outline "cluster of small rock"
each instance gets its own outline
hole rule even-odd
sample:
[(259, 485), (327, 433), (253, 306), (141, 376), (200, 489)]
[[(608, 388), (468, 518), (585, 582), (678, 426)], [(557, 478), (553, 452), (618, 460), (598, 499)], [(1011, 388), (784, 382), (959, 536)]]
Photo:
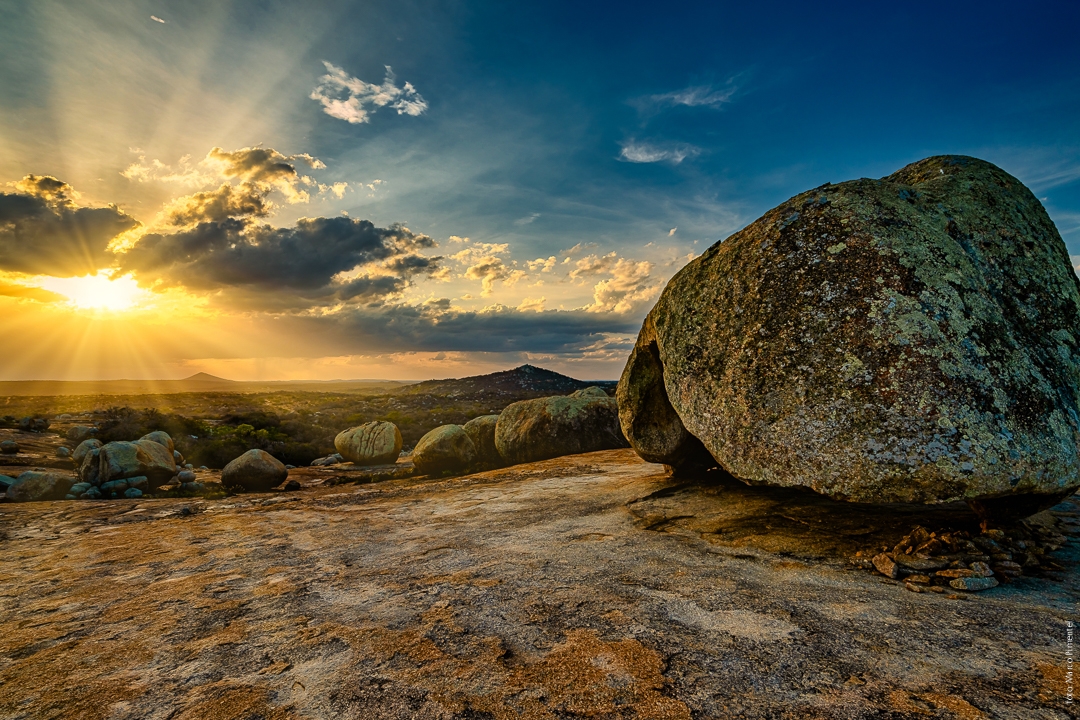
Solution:
[[(449, 424), (435, 428), (422, 437), (410, 454), (417, 471), (428, 474), (488, 469), (568, 455), (629, 446), (619, 426), (618, 403), (599, 387), (589, 387), (569, 395), (532, 399), (511, 404), (500, 413), (476, 417), (463, 425)], [(376, 421), (345, 430), (335, 438), (336, 454), (314, 461), (312, 465), (331, 465), (345, 461), (364, 466), (394, 463), (401, 452), (402, 442), (399, 430), (393, 423)]]
[[(192, 463), (184, 463), (184, 457), (175, 447), (171, 436), (163, 431), (154, 431), (133, 442), (119, 441), (104, 443), (93, 437), (84, 438), (72, 452), (64, 446), (57, 449), (57, 456), (70, 458), (76, 469), (76, 477), (62, 472), (35, 470), (25, 472), (13, 479), (0, 475), (0, 485), (5, 486), (6, 498), (12, 501), (60, 500), (135, 499), (152, 492), (161, 493), (175, 491), (198, 494), (235, 488), (251, 491), (266, 491), (284, 482), (289, 474), (285, 465), (262, 450), (251, 450), (230, 462), (222, 471), (220, 483), (200, 482)], [(67, 437), (92, 435), (92, 428), (73, 428)], [(208, 470), (204, 465), (199, 470)]]
[(946, 592), (950, 589), (965, 592), (980, 592), (1014, 580), (1025, 574), (1033, 574), (1040, 571), (1063, 569), (1048, 556), (1060, 548), (1068, 539), (1051, 529), (1022, 523), (1008, 530), (988, 529), (974, 536), (964, 531), (932, 532), (918, 525), (892, 549), (885, 548), (867, 561), (865, 552), (856, 553), (856, 562), (866, 567), (871, 567), (886, 577), (902, 581), (906, 589), (913, 592)]
[(16, 418), (13, 416), (7, 415), (0, 418), (0, 427), (14, 428), (26, 432), (32, 432), (39, 433), (47, 431), (50, 427), (50, 423), (48, 419), (37, 416), (29, 416), (21, 418)]

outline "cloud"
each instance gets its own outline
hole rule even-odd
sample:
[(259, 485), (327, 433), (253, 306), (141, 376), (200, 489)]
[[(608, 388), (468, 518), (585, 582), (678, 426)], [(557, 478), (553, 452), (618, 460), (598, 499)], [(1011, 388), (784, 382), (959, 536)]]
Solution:
[(616, 313), (631, 313), (639, 310), (641, 305), (652, 300), (661, 289), (664, 284), (650, 276), (653, 266), (652, 262), (644, 261), (637, 262), (620, 258), (611, 269), (612, 277), (596, 284), (594, 288), (594, 302), (586, 308), (589, 312)]
[[(195, 187), (202, 187), (226, 180), (233, 180), (246, 183), (265, 194), (277, 189), (290, 203), (307, 202), (310, 197), (305, 187), (318, 186), (319, 190), (337, 193), (340, 183), (330, 186), (320, 185), (311, 178), (300, 174), (296, 167), (301, 163), (317, 170), (327, 167), (319, 159), (306, 154), (285, 155), (273, 149), (255, 146), (228, 151), (216, 146), (198, 163), (192, 163), (190, 155), (182, 157), (175, 168), (156, 159), (148, 161), (144, 155), (121, 172), (121, 176), (140, 182), (155, 180)], [(344, 186), (339, 191), (344, 194)]]
[(176, 199), (166, 206), (165, 213), (170, 224), (182, 226), (206, 222), (220, 222), (232, 217), (264, 217), (269, 215), (274, 206), (266, 198), (269, 190), (259, 187), (256, 183), (246, 182), (238, 186), (223, 184), (216, 190), (198, 193)]
[(427, 110), (428, 104), (408, 81), (401, 87), (397, 87), (391, 67), (386, 65), (386, 76), (381, 84), (368, 83), (349, 75), (341, 68), (324, 61), (327, 74), (320, 77), (320, 81), (309, 97), (320, 102), (326, 114), (353, 124), (368, 123), (377, 108), (388, 107), (395, 109), (399, 115), (419, 116)]
[(38, 287), (25, 285), (17, 283), (11, 283), (0, 279), (0, 296), (32, 300), (43, 303), (65, 302), (67, 298), (60, 294)]
[(527, 266), (530, 271), (550, 272), (555, 267), (557, 260), (555, 256), (551, 256), (546, 259), (542, 258), (527, 262)]
[(514, 224), (520, 226), (531, 224), (542, 215), (539, 213), (532, 213), (532, 214), (518, 219), (514, 221)]
[(167, 22), (166, 21), (154, 15), (150, 15), (150, 19), (158, 23), (164, 24)]
[[(194, 292), (219, 292), (223, 302), (249, 306), (263, 304), (268, 308), (323, 305), (399, 292), (411, 276), (437, 271), (441, 258), (420, 258), (415, 251), (434, 246), (434, 240), (400, 225), (380, 229), (367, 220), (356, 220), (346, 217), (300, 219), (294, 227), (276, 228), (235, 218), (199, 224), (192, 228), (171, 234), (146, 234), (118, 260), (122, 273), (132, 272), (143, 287), (182, 287)], [(365, 268), (366, 272), (347, 280), (342, 275)]]
[(618, 260), (616, 251), (613, 251), (604, 256), (592, 255), (587, 256), (577, 261), (574, 268), (568, 276), (572, 279), (579, 279), (585, 277), (594, 276), (607, 272), (613, 268)]
[(738, 89), (734, 84), (734, 78), (722, 89), (717, 89), (710, 85), (694, 86), (671, 92), (646, 96), (632, 102), (641, 109), (658, 108), (681, 106), (694, 107), (705, 107), (717, 109), (731, 102)]
[(216, 166), (221, 177), (238, 180), (276, 189), (280, 192), (291, 202), (308, 202), (309, 195), (299, 186), (316, 184), (312, 179), (299, 174), (296, 169), (297, 162), (303, 162), (313, 169), (324, 169), (325, 165), (319, 160), (307, 154), (299, 154), (286, 156), (271, 148), (251, 147), (228, 152), (219, 147), (214, 147), (203, 162), (211, 166)]
[(662, 146), (631, 140), (622, 145), (618, 159), (635, 163), (671, 162), (673, 164), (678, 164), (688, 157), (694, 157), (700, 154), (701, 150), (694, 146), (685, 144)]
[(516, 309), (520, 312), (544, 312), (546, 301), (546, 297), (534, 298), (525, 297)]
[(501, 259), (494, 256), (487, 256), (479, 259), (477, 263), (467, 268), (464, 274), (466, 278), (481, 281), (482, 289), (481, 296), (486, 297), (491, 295), (495, 281), (501, 279), (505, 281), (511, 277), (511, 272)]
[(561, 353), (580, 352), (618, 334), (636, 334), (640, 327), (640, 317), (607, 314), (598, 312), (519, 309), (497, 305), (481, 311), (467, 311), (450, 307), (448, 303), (436, 304), (420, 303), (376, 306), (350, 306), (334, 313), (281, 316), (272, 321), (274, 335), (298, 338), (305, 343), (305, 352), (328, 355), (358, 352), (363, 354), (410, 351), (455, 352), (459, 351)]
[(89, 207), (77, 205), (78, 194), (71, 186), (51, 176), (28, 175), (14, 185), (16, 193), (0, 193), (0, 270), (31, 274), (44, 274), (60, 277), (91, 274), (111, 263), (112, 256), (107, 249), (111, 241), (122, 233), (139, 226), (139, 222), (115, 206)]
[(668, 233), (668, 237), (674, 236), (677, 230), (677, 226), (676, 228), (671, 228)]

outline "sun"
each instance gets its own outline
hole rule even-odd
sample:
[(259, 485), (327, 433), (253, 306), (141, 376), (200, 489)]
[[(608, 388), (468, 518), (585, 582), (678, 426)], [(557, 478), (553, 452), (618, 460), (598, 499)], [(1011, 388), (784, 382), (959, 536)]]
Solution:
[(62, 278), (46, 277), (39, 282), (41, 287), (67, 297), (71, 305), (83, 309), (106, 310), (116, 312), (130, 310), (146, 300), (150, 296), (129, 275), (114, 279), (104, 274), (98, 274), (79, 277)]

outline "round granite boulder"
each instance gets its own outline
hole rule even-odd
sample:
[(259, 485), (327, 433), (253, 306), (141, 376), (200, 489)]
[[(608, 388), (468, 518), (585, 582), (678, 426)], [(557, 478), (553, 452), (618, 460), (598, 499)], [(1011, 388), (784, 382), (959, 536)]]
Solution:
[(477, 417), (464, 424), (462, 428), (469, 437), (476, 451), (476, 458), (478, 463), (488, 466), (501, 466), (503, 462), (495, 443), (495, 433), (499, 415), (495, 414)]
[(54, 500), (63, 500), (76, 480), (74, 476), (48, 471), (28, 471), (19, 475), (7, 489), (6, 496), (9, 501), (20, 502)]
[(550, 397), (516, 402), (504, 409), (497, 422), (495, 437), (496, 446), (505, 463), (514, 464), (537, 461), (561, 456), (627, 447), (627, 442), (621, 430), (616, 399), (606, 397)]
[(835, 498), (863, 502), (943, 502), (965, 499), (986, 516), (1023, 495), (1025, 513), (1049, 505), (1080, 487), (1080, 286), (1059, 233), (1035, 196), (1017, 180), (990, 163), (967, 157), (941, 156), (914, 163), (886, 178), (829, 184), (798, 195), (692, 261), (671, 280), (645, 322), (617, 389), (623, 423), (633, 447), (646, 459), (678, 465), (701, 444), (725, 470), (749, 483), (806, 487)]
[(170, 454), (174, 454), (174, 463), (175, 461), (175, 447), (174, 442), (170, 435), (164, 431), (158, 430), (145, 435), (139, 440), (146, 440), (155, 442), (167, 448)]
[(239, 487), (251, 492), (265, 492), (279, 485), (287, 479), (288, 471), (281, 462), (265, 451), (258, 449), (252, 449), (227, 464), (221, 474), (221, 484), (226, 487)]
[(460, 425), (449, 424), (435, 428), (423, 436), (414, 448), (411, 458), (417, 470), (422, 473), (429, 474), (450, 471), (461, 471), (472, 465), (477, 459), (476, 449), (470, 437)]
[(334, 439), (335, 448), (344, 459), (363, 466), (395, 463), (402, 448), (402, 436), (396, 425), (390, 422), (374, 421), (342, 431)]
[[(177, 469), (170, 449), (157, 441), (144, 438), (134, 442), (117, 441), (108, 443), (98, 449), (99, 467), (98, 477), (103, 482), (140, 476), (149, 477), (150, 488), (155, 488), (166, 482), (176, 474)], [(97, 485), (92, 478), (83, 476), (83, 479)], [(86, 458), (94, 456), (92, 449)], [(83, 466), (88, 462), (84, 458)]]

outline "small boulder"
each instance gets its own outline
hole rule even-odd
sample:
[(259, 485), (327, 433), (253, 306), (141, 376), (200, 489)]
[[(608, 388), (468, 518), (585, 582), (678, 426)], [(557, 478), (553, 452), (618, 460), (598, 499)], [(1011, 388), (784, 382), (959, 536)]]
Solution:
[(66, 438), (74, 444), (78, 445), (90, 438), (97, 432), (96, 428), (90, 426), (76, 425), (69, 429), (66, 434)]
[(74, 477), (55, 472), (43, 471), (30, 471), (20, 474), (7, 489), (6, 496), (9, 501), (21, 502), (34, 501), (57, 500), (64, 499), (75, 481)]
[(230, 462), (223, 470), (221, 476), (221, 483), (226, 487), (239, 487), (252, 492), (265, 492), (275, 487), (287, 479), (288, 471), (282, 463), (265, 451), (258, 449), (252, 449)]
[(179, 466), (183, 464), (184, 458), (182, 454), (178, 450), (173, 450), (174, 462)]
[(397, 426), (390, 422), (377, 421), (344, 430), (335, 437), (335, 447), (341, 457), (359, 465), (369, 465), (390, 464), (395, 463), (402, 446), (402, 437)]
[(609, 396), (602, 388), (595, 386), (591, 386), (574, 392), (568, 396), (573, 398), (590, 397), (608, 398)]
[(124, 497), (130, 499), (134, 499), (142, 497), (143, 493), (140, 489), (136, 488), (128, 488), (124, 493)]
[(94, 439), (87, 439), (80, 442), (72, 453), (72, 459), (76, 466), (81, 466), (88, 455), (94, 450), (100, 448), (103, 444), (100, 440)]
[(56, 457), (62, 459), (67, 458), (71, 458), (73, 452), (68, 448), (64, 446), (59, 446), (56, 451)]
[(473, 419), (461, 426), (472, 442), (476, 451), (477, 462), (486, 466), (501, 466), (503, 462), (502, 457), (499, 453), (495, 443), (495, 437), (498, 415), (485, 415)]
[(299, 482), (294, 479), (292, 480), (288, 480), (284, 485), (282, 489), (289, 492), (294, 491), (300, 490), (302, 486)]
[(497, 422), (495, 440), (498, 451), (505, 461), (512, 464), (537, 461), (561, 456), (627, 447), (627, 442), (621, 431), (617, 403), (612, 397), (550, 397), (516, 402), (504, 409)]
[(450, 424), (433, 429), (422, 437), (413, 451), (412, 460), (418, 471), (427, 474), (464, 470), (476, 461), (477, 454), (473, 442), (461, 426)]
[(0, 443), (0, 453), (7, 454), (18, 454), (21, 448), (17, 442), (10, 440), (6, 440), (1, 442)]
[(156, 487), (166, 482), (176, 474), (177, 469), (170, 449), (157, 441), (143, 438), (135, 442), (111, 442), (100, 448), (100, 468), (99, 472), (102, 482), (138, 476), (147, 476), (151, 487)]
[(158, 430), (145, 435), (139, 440), (147, 440), (156, 442), (167, 448), (169, 452), (175, 455), (175, 449), (174, 442), (170, 435), (164, 431)]

